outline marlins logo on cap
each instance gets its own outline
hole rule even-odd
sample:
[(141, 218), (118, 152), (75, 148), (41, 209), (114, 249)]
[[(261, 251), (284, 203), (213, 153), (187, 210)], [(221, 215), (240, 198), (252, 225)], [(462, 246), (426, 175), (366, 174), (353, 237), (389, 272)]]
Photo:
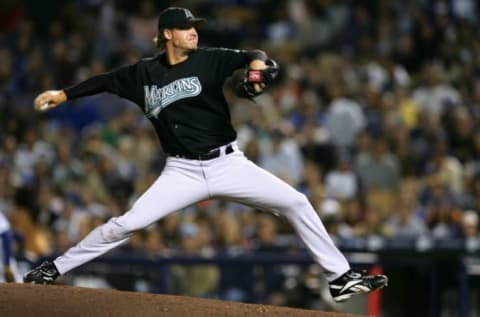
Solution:
[(193, 26), (196, 26), (202, 23), (206, 22), (206, 20), (202, 18), (195, 18), (191, 11), (185, 8), (175, 7), (169, 7), (162, 11), (159, 16), (158, 21), (158, 30), (161, 30), (165, 28), (189, 28)]

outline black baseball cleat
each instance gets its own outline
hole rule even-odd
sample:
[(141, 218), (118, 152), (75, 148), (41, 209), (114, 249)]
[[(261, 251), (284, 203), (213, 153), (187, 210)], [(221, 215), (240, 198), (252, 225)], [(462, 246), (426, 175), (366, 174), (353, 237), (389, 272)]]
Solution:
[(388, 277), (384, 275), (367, 275), (363, 272), (359, 272), (350, 270), (335, 280), (329, 283), (329, 287), (332, 297), (335, 302), (343, 302), (349, 299), (354, 295), (365, 294), (384, 287), (388, 285)]
[(57, 269), (53, 263), (54, 262), (46, 261), (39, 266), (35, 268), (24, 274), (23, 279), (23, 283), (42, 284), (49, 284), (53, 283), (56, 278), (60, 275)]

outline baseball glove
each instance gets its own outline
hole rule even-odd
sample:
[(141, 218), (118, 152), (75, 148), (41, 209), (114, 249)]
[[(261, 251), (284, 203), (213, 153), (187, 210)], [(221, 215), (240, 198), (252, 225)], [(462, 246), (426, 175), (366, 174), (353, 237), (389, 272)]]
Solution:
[[(270, 85), (275, 79), (278, 75), (279, 71), (279, 66), (274, 60), (270, 59), (265, 62), (267, 68), (260, 70), (254, 70), (247, 67), (245, 74), (241, 81), (237, 85), (235, 89), (236, 94), (238, 97), (252, 99), (263, 93)], [(262, 84), (262, 90), (256, 92), (254, 85), (255, 83)]]

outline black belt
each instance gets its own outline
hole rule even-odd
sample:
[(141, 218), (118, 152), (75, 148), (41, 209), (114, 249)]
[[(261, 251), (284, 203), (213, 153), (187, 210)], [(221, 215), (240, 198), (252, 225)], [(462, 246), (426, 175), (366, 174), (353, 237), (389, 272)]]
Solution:
[[(216, 158), (218, 158), (221, 154), (221, 150), (220, 148), (216, 148), (204, 154), (170, 154), (168, 155), (173, 156), (178, 158), (182, 158), (196, 160), (210, 160)], [(233, 146), (230, 143), (225, 149), (225, 154), (229, 154), (233, 152), (234, 152)]]

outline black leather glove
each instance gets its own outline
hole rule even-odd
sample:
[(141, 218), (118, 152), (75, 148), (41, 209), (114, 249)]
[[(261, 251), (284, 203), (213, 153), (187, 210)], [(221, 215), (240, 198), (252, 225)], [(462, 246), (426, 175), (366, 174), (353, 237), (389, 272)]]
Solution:
[[(235, 90), (237, 97), (252, 99), (263, 93), (270, 85), (275, 79), (278, 75), (279, 71), (279, 66), (274, 60), (270, 59), (265, 62), (267, 68), (260, 70), (255, 70), (247, 68), (245, 72), (243, 79), (236, 85)], [(262, 86), (262, 90), (258, 91), (255, 90), (254, 85), (256, 82)]]

